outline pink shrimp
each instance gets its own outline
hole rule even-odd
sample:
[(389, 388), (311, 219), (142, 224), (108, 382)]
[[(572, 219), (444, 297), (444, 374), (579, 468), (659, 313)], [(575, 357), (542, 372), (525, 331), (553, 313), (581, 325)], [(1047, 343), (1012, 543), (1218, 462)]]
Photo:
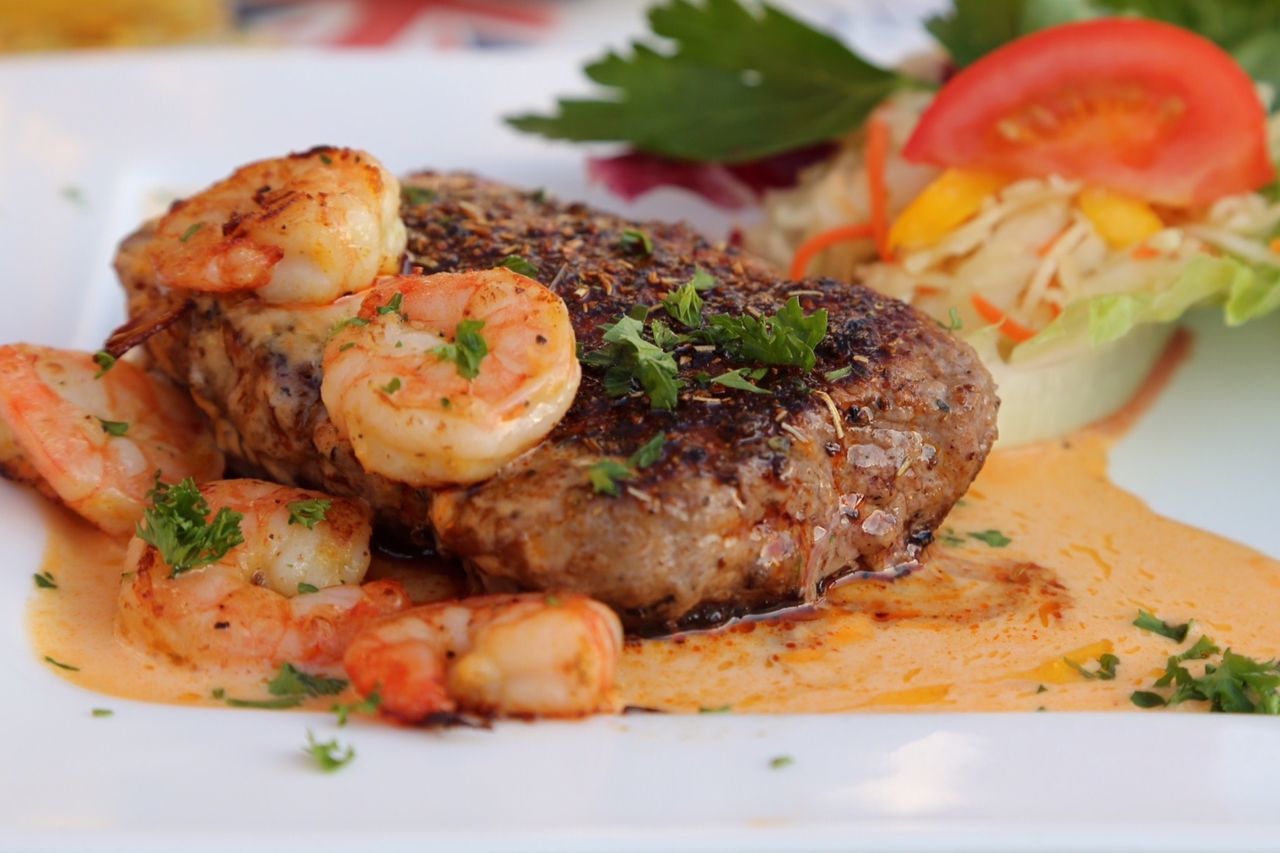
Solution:
[(371, 511), (363, 503), (253, 479), (215, 481), (199, 487), (212, 519), (223, 508), (239, 514), (238, 527), (241, 541), (212, 563), (177, 573), (158, 550), (138, 536), (129, 544), (116, 624), (122, 638), (182, 661), (214, 665), (245, 662), (335, 664), (357, 632), (375, 618), (406, 608), (410, 599), (398, 581), (381, 580), (360, 584), (370, 564)]
[(485, 715), (570, 717), (617, 710), (614, 681), (622, 640), (620, 621), (609, 608), (585, 596), (571, 593), (486, 596), (419, 606), (374, 624), (355, 637), (343, 659), (355, 689), (365, 696), (378, 692), (382, 712), (406, 721), (420, 721), (434, 714), (464, 711)]
[(501, 466), (534, 445), (549, 433), (572, 405), (580, 379), (574, 334), (566, 306), (559, 296), (534, 280), (505, 269), (389, 278), (381, 279), (366, 296), (357, 318), (327, 342), (323, 360), (322, 399), (335, 426), (350, 442), (365, 470), (420, 487), (475, 482), (493, 475)]
[(398, 181), (372, 155), (351, 149), (319, 147), (303, 153), (251, 163), (196, 195), (177, 202), (157, 225), (148, 249), (158, 282), (170, 288), (220, 293), (253, 292), (266, 302), (325, 304), (344, 294), (368, 287), (377, 275), (398, 271), (408, 237), (399, 215), (400, 190)]
[(20, 344), (0, 346), (0, 466), (11, 478), (30, 483), (111, 534), (129, 534), (140, 517), (157, 473), (171, 482), (188, 477), (201, 481), (221, 476), (224, 464), (210, 427), (188, 397), (165, 379), (122, 360), (104, 372), (89, 353)]

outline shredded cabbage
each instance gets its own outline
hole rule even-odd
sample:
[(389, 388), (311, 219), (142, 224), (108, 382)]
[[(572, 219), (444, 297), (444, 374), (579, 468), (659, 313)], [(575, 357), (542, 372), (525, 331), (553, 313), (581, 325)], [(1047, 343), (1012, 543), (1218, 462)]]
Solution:
[[(1185, 313), (1200, 306), (1217, 306), (1232, 327), (1280, 309), (1280, 186), (1226, 197), (1197, 209), (1150, 208), (1150, 217), (1163, 227), (1135, 242), (1110, 240), (1080, 201), (1087, 187), (1058, 177), (1013, 180), (986, 198), (977, 212), (930, 243), (899, 250), (892, 262), (881, 262), (870, 240), (839, 245), (810, 260), (809, 273), (853, 280), (910, 303), (971, 342), (996, 378), (1004, 405), (1000, 415), (1001, 441), (1007, 446), (1063, 433), (1117, 409), (1140, 383)], [(861, 140), (853, 138), (826, 163), (807, 172), (797, 188), (766, 194), (763, 223), (747, 233), (747, 247), (786, 267), (801, 243), (824, 230), (867, 219), (867, 170)], [(900, 216), (938, 174), (903, 161), (898, 146), (908, 137), (927, 101), (927, 94), (892, 98), (879, 114), (891, 123), (894, 146), (886, 170), (891, 218)], [(1280, 118), (1268, 127), (1280, 156)], [(992, 320), (983, 303), (1002, 313), (1014, 326)]]

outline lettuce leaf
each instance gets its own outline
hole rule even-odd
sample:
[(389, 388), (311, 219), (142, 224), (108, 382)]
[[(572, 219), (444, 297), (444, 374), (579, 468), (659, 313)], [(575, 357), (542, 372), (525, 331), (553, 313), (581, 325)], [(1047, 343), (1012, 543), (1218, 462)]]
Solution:
[(1010, 361), (1022, 363), (1065, 354), (1090, 346), (1097, 346), (1119, 339), (1141, 324), (1176, 322), (1188, 310), (1203, 305), (1222, 305), (1226, 324), (1235, 326), (1280, 309), (1280, 268), (1249, 264), (1235, 257), (1200, 255), (1191, 260), (1170, 286), (1159, 290), (1103, 295), (1077, 301), (1068, 306), (1058, 318), (1033, 338), (1014, 348)]

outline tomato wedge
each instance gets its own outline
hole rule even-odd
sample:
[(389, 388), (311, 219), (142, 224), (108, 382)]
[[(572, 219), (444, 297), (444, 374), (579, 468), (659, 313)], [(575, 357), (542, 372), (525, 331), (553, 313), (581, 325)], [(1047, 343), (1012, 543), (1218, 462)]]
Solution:
[(941, 89), (904, 149), (907, 160), (1028, 177), (1055, 174), (1172, 207), (1198, 205), (1229, 194), (1257, 189), (1274, 179), (1274, 168), (1268, 152), (1266, 114), (1251, 79), (1223, 49), (1190, 31), (1151, 20), (1112, 18), (1067, 24), (1042, 30), (1013, 41), (966, 68)]

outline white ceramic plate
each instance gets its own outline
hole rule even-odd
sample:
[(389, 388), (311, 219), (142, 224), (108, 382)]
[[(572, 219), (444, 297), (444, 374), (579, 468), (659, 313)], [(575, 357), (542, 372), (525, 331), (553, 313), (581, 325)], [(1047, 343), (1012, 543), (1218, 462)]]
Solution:
[[(333, 777), (313, 772), (299, 752), (307, 726), (328, 737), (330, 716), (171, 708), (104, 699), (65, 683), (35, 658), (24, 631), (24, 612), (45, 537), (31, 493), (0, 485), (0, 678), (5, 698), (0, 704), (0, 849), (401, 850), (458, 847), (540, 850), (943, 849), (1273, 849), (1280, 827), (1275, 768), (1280, 765), (1280, 726), (1272, 719), (1180, 714), (900, 715), (627, 717), (574, 724), (500, 725), (495, 732), (423, 732), (357, 723), (343, 732), (360, 757)], [(463, 168), (617, 207), (584, 183), (581, 152), (517, 136), (499, 124), (498, 115), (548, 103), (551, 92), (579, 89), (576, 56), (451, 57), (220, 53), (10, 60), (0, 65), (0, 256), (4, 273), (0, 338), (95, 348), (123, 313), (109, 264), (115, 242), (137, 223), (156, 187), (193, 188), (247, 160), (326, 142), (367, 147), (398, 172), (421, 166)], [(1280, 455), (1273, 440), (1280, 417), (1280, 321), (1225, 334), (1205, 319), (1195, 358), (1112, 460), (1116, 478), (1167, 514), (1224, 533), (1279, 557)], [(642, 216), (689, 217), (710, 230), (727, 223), (691, 199), (664, 192), (631, 210)], [(770, 771), (768, 760), (783, 753), (796, 759), (785, 771)], [(110, 720), (90, 718), (90, 708), (106, 704), (117, 711)], [(63, 197), (67, 187), (78, 188), (83, 204)]]

